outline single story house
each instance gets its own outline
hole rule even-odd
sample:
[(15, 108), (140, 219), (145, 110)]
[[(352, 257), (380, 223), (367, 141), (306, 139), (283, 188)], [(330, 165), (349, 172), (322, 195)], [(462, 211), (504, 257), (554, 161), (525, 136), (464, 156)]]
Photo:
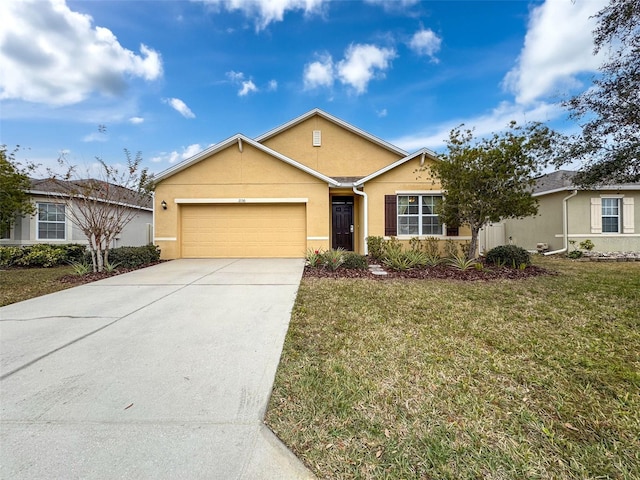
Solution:
[(572, 241), (577, 249), (580, 243), (588, 239), (595, 245), (593, 251), (604, 252), (640, 252), (640, 208), (635, 207), (640, 204), (640, 183), (595, 186), (589, 189), (583, 189), (573, 184), (573, 179), (577, 172), (565, 170), (561, 170), (538, 177), (533, 194), (539, 200), (539, 210), (538, 215), (521, 219), (504, 220), (504, 235), (506, 241), (530, 250), (546, 248), (550, 251), (573, 250)]
[[(74, 200), (70, 200), (70, 195), (65, 193), (63, 188), (50, 179), (32, 179), (29, 194), (36, 210), (33, 216), (18, 217), (9, 231), (1, 232), (0, 245), (24, 246), (42, 243), (53, 244), (88, 244), (87, 238), (77, 226), (73, 224), (68, 208), (73, 208)], [(153, 237), (152, 233), (153, 211), (151, 198), (141, 199), (131, 194), (132, 201), (125, 206), (131, 209), (134, 216), (115, 240), (111, 248), (123, 246), (140, 246), (152, 243)], [(126, 194), (120, 198), (127, 198)]]
[(159, 246), (164, 259), (210, 257), (303, 257), (308, 249), (340, 248), (366, 254), (366, 238), (370, 236), (395, 236), (404, 242), (413, 237), (433, 237), (463, 241), (471, 239), (468, 231), (445, 227), (433, 209), (442, 199), (441, 185), (424, 168), (436, 159), (435, 154), (426, 148), (410, 153), (321, 110), (315, 109), (255, 138), (237, 134), (158, 174), (154, 198), (154, 243)]

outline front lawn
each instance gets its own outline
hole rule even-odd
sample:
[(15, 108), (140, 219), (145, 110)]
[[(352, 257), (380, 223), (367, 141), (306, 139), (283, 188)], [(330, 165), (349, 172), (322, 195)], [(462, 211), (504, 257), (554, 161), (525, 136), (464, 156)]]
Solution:
[(321, 478), (406, 479), (618, 478), (639, 479), (640, 471), (640, 263), (595, 263), (543, 258), (536, 263), (560, 275), (476, 283), (447, 280), (392, 280), (305, 278), (300, 287), (267, 415), (268, 426)]
[(73, 270), (71, 266), (59, 266), (48, 268), (24, 268), (0, 269), (0, 306), (3, 306), (62, 290), (74, 286), (73, 284), (61, 282), (61, 278), (72, 274)]

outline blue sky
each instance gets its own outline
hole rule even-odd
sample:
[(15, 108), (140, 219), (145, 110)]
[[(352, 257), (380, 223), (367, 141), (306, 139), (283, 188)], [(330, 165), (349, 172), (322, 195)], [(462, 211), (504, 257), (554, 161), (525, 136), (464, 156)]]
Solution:
[(238, 132), (253, 138), (317, 107), (410, 152), (425, 147), (441, 152), (449, 130), (463, 122), (481, 135), (504, 128), (509, 121), (543, 121), (564, 132), (576, 130), (557, 101), (587, 88), (601, 60), (592, 55), (593, 14), (605, 5), (604, 0), (486, 1), (375, 1), (277, 0), (133, 1), (9, 0), (0, 3), (0, 71), (0, 144), (23, 147), (18, 156), (51, 167), (62, 152), (72, 164), (90, 167), (96, 155), (113, 165), (123, 161), (123, 148), (142, 153), (145, 166), (156, 173)]

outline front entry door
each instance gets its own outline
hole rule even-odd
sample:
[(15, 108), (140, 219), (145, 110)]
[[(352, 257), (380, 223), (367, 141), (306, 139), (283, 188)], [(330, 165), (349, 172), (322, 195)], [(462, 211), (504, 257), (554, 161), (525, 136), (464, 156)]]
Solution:
[(341, 248), (348, 251), (353, 251), (353, 197), (333, 197), (332, 202), (332, 248), (336, 249)]

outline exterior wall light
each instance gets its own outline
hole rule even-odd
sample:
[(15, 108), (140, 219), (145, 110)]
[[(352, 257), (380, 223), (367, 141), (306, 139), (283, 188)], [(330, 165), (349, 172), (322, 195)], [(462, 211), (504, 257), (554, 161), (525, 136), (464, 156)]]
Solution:
[(167, 205), (166, 201), (163, 200), (161, 203), (161, 206), (163, 210), (166, 210), (167, 209)]

